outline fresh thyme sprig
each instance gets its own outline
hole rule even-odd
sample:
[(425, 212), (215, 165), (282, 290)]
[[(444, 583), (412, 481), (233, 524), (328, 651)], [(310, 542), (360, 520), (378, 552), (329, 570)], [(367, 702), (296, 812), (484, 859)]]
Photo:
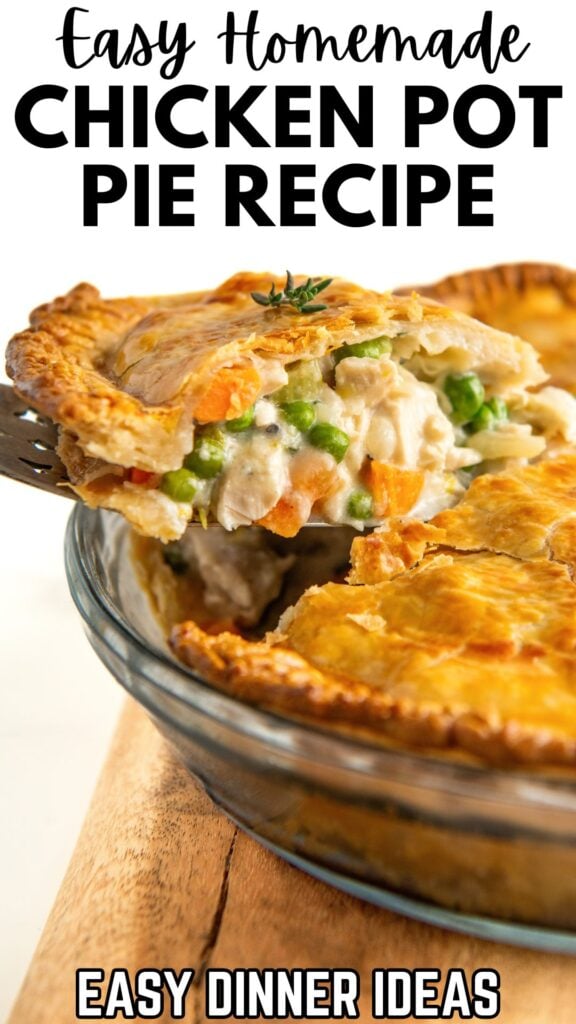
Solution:
[(277, 308), (281, 305), (289, 305), (300, 313), (309, 314), (320, 312), (328, 307), (324, 304), (311, 302), (316, 296), (331, 284), (333, 279), (315, 280), (309, 277), (303, 285), (295, 286), (292, 274), (287, 270), (286, 275), (286, 282), (283, 290), (277, 292), (274, 283), (267, 295), (257, 292), (252, 292), (251, 296), (255, 302), (263, 306)]

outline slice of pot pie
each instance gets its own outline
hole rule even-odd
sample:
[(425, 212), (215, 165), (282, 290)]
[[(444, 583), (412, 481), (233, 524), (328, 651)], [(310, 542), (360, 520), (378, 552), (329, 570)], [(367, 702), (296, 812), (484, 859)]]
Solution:
[(576, 438), (576, 402), (558, 389), (531, 390), (548, 381), (533, 348), (525, 342), (416, 295), (401, 297), (377, 293), (340, 280), (272, 279), (267, 275), (240, 273), (213, 291), (168, 297), (105, 300), (87, 284), (32, 312), (30, 328), (11, 339), (6, 365), (18, 391), (31, 405), (61, 425), (60, 453), (74, 489), (88, 505), (120, 510), (141, 533), (168, 541), (181, 537), (191, 519), (222, 524), (227, 530), (254, 523), (285, 537), (294, 536), (309, 519), (359, 528), (378, 525), (391, 516), (407, 514), (426, 518), (458, 501), (476, 471), (503, 469), (515, 461), (531, 461)]
[(532, 263), (516, 263), (499, 265), (449, 276), (434, 284), (423, 286), (420, 292), (497, 328), (520, 336), (534, 345), (541, 355), (543, 365), (550, 376), (552, 383), (576, 393), (576, 271), (555, 265)]
[(295, 714), (321, 725), (360, 728), (371, 740), (399, 742), (412, 748), (474, 755), (491, 762), (576, 766), (576, 586), (573, 579), (576, 533), (576, 454), (566, 454), (538, 464), (476, 479), (459, 506), (442, 512), (429, 523), (398, 518), (378, 532), (354, 540), (352, 582), (311, 587), (284, 615), (266, 642), (255, 643), (226, 631), (211, 637), (193, 621), (174, 627), (171, 640), (175, 653), (202, 676), (236, 697), (285, 714)]

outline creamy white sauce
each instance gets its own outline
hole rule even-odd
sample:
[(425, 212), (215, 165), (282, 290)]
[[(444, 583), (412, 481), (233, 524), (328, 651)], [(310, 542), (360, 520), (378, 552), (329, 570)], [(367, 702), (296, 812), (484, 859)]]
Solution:
[[(457, 471), (490, 460), (539, 457), (546, 446), (546, 439), (532, 433), (532, 425), (543, 427), (548, 436), (576, 440), (576, 400), (555, 388), (545, 388), (540, 394), (515, 397), (510, 406), (510, 418), (492, 429), (470, 435), (450, 421), (450, 405), (442, 386), (445, 368), (442, 364), (440, 378), (420, 380), (414, 373), (438, 373), (438, 356), (446, 340), (431, 333), (426, 336), (428, 356), (419, 358), (413, 336), (397, 337), (393, 354), (375, 358), (345, 357), (334, 367), (331, 355), (318, 360), (325, 382), (316, 387), (313, 400), (317, 423), (328, 423), (346, 433), (351, 443), (339, 464), (330, 454), (324, 457), (332, 462), (333, 477), (330, 495), (320, 499), (320, 519), (362, 527), (376, 522), (351, 520), (347, 508), (351, 493), (365, 489), (362, 474), (368, 458), (403, 469), (424, 471), (423, 488), (411, 513), (425, 519), (456, 502), (472, 477)], [(240, 433), (223, 432), (225, 467), (218, 479), (200, 482), (194, 505), (212, 511), (227, 531), (258, 521), (272, 511), (282, 497), (295, 499), (291, 476), (293, 454), (312, 450), (305, 434), (288, 423), (273, 395), (290, 377), (276, 360), (258, 359), (258, 369), (271, 396), (257, 399), (252, 428)], [(459, 350), (450, 349), (450, 370), (463, 369), (453, 353)], [(410, 370), (399, 362), (400, 353), (410, 358)]]
[(286, 490), (289, 482), (288, 469), (288, 456), (280, 441), (263, 434), (253, 434), (248, 441), (237, 443), (237, 450), (222, 478), (218, 488), (216, 514), (218, 521), (227, 529), (256, 522), (263, 517), (275, 506)]
[[(472, 448), (459, 445), (453, 425), (440, 406), (438, 392), (428, 384), (420, 381), (390, 358), (373, 359), (352, 357), (341, 361), (334, 371), (334, 388), (327, 383), (320, 386), (314, 402), (317, 423), (329, 423), (348, 434), (350, 445), (341, 463), (325, 455), (333, 464), (332, 494), (322, 501), (322, 517), (329, 521), (365, 525), (349, 518), (347, 507), (351, 493), (365, 488), (360, 475), (368, 457), (406, 469), (424, 469), (426, 473), (419, 505), (437, 508), (453, 503), (461, 486), (456, 485), (452, 470), (481, 461), (481, 455)], [(236, 434), (224, 433), (225, 471), (217, 480), (202, 482), (195, 503), (208, 509), (213, 506), (218, 521), (228, 530), (260, 520), (269, 513), (283, 496), (290, 493), (290, 464), (293, 453), (310, 448), (304, 435), (286, 420), (277, 404), (272, 399), (262, 398), (256, 402), (253, 429)]]

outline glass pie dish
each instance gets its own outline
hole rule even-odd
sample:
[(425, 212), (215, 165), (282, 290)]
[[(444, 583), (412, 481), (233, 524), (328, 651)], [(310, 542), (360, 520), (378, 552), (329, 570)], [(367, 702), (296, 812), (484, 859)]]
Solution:
[(515, 770), (505, 771), (377, 746), (365, 738), (330, 731), (250, 706), (223, 694), (172, 658), (130, 559), (130, 529), (118, 515), (77, 505), (70, 519), (66, 541), (66, 566), (70, 588), (93, 648), (117, 680), (143, 707), (217, 804), (247, 832), (299, 867), (357, 896), (424, 921), (485, 937), (549, 950), (576, 953), (576, 782), (567, 774), (546, 775)]

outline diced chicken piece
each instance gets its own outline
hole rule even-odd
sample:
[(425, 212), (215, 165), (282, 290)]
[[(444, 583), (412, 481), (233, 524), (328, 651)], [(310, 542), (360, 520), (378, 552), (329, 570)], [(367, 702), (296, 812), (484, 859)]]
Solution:
[(351, 398), (360, 397), (364, 407), (377, 405), (383, 400), (391, 388), (399, 379), (398, 367), (392, 360), (368, 358), (348, 358), (343, 360), (337, 365), (335, 373), (336, 387), (340, 395), (344, 398)]
[(551, 386), (540, 389), (539, 393), (527, 395), (527, 404), (521, 412), (529, 423), (542, 426), (548, 436), (559, 435), (565, 440), (571, 443), (576, 442), (576, 398), (563, 389)]
[(394, 459), (397, 447), (397, 435), (394, 422), (389, 415), (379, 412), (372, 417), (365, 439), (365, 448), (369, 455), (379, 461), (390, 462)]
[(290, 461), (290, 489), (282, 497), (277, 504), (259, 523), (284, 537), (294, 537), (304, 524), (309, 520), (314, 504), (330, 495), (338, 485), (339, 481), (335, 471), (335, 460), (328, 453), (309, 448), (305, 448)]
[(440, 408), (435, 390), (428, 385), (417, 380), (400, 367), (397, 378), (391, 385), (385, 397), (375, 410), (366, 438), (366, 447), (369, 455), (382, 462), (393, 462), (397, 465), (412, 468), (434, 469), (445, 466), (449, 455), (456, 445), (453, 425)]
[(285, 385), (288, 380), (288, 375), (286, 370), (280, 361), (274, 358), (262, 358), (253, 355), (252, 360), (258, 371), (261, 381), (261, 395), (267, 395), (276, 391)]
[(270, 401), (263, 399), (256, 404), (254, 422), (256, 426), (262, 428), (278, 422), (279, 411), (277, 405)]
[(219, 619), (239, 621), (244, 625), (252, 625), (258, 622), (264, 610), (280, 593), (285, 574), (294, 562), (294, 556), (281, 557), (266, 545), (263, 532), (255, 529), (240, 530), (231, 536), (216, 526), (204, 531), (188, 530), (182, 539), (181, 546), (187, 560), (197, 567), (205, 587), (203, 598), (205, 604)]
[(219, 491), (216, 514), (219, 522), (228, 530), (260, 520), (274, 507), (286, 489), (288, 482), (287, 456), (281, 444), (264, 435), (254, 437), (240, 447), (225, 476)]
[(483, 457), (478, 451), (471, 447), (458, 447), (453, 449), (447, 456), (445, 469), (450, 470), (457, 470), (469, 466), (476, 465), (483, 461)]

